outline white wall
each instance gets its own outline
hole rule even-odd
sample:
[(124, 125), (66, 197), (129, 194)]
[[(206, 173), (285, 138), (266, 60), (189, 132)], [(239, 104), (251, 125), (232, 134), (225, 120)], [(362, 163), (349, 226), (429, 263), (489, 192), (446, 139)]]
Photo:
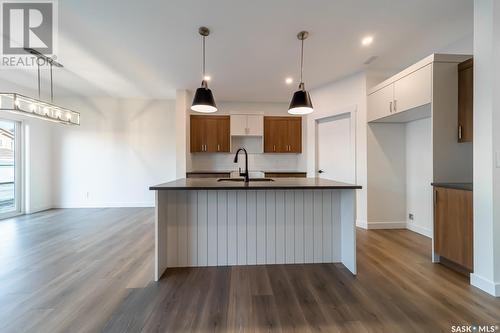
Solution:
[(368, 177), (368, 218), (367, 225), (370, 229), (393, 228), (406, 228), (406, 163), (405, 124), (398, 124), (376, 123), (374, 124), (369, 124), (367, 131), (367, 141), (368, 151), (367, 155)]
[(363, 188), (357, 191), (357, 225), (362, 226), (366, 226), (367, 212), (367, 164), (366, 155), (367, 151), (366, 146), (366, 101), (367, 81), (364, 73), (359, 73), (327, 85), (310, 91), (315, 111), (312, 115), (307, 117), (307, 139), (306, 143), (307, 149), (307, 165), (308, 177), (313, 177), (316, 175), (315, 164), (315, 119), (341, 114), (354, 109), (356, 114), (356, 176), (357, 184), (362, 186)]
[[(289, 154), (285, 153), (277, 154), (249, 153), (249, 169), (253, 171), (306, 171), (306, 146), (305, 142), (306, 132), (306, 122), (303, 118), (302, 129), (303, 133), (302, 154)], [(211, 170), (216, 171), (237, 170), (238, 166), (233, 163), (234, 153), (189, 153), (189, 143), (187, 146), (187, 171), (204, 171)], [(219, 102), (217, 115), (232, 114), (259, 114), (269, 116), (288, 116), (288, 103), (256, 103), (234, 102)], [(239, 167), (244, 167), (244, 159), (240, 159)], [(200, 113), (191, 113), (195, 115)], [(241, 144), (247, 148), (244, 143)], [(189, 137), (189, 130), (187, 134)], [(259, 142), (263, 143), (261, 139)]]
[(113, 98), (73, 98), (61, 100), (60, 104), (77, 111), (81, 112), (81, 126), (57, 126), (54, 130), (52, 143), (54, 204), (57, 207), (95, 207), (154, 206), (154, 193), (148, 189), (149, 186), (175, 179), (176, 160), (175, 133), (175, 102), (170, 100), (117, 99)]
[(500, 56), (500, 2), (496, 0), (475, 0), (474, 5), (474, 131), (473, 143), (474, 167), (473, 175), (474, 189), (473, 193), (474, 209), (474, 272), (471, 276), (471, 284), (493, 295), (500, 296), (500, 111), (500, 64), (498, 60)]
[[(52, 196), (52, 172), (51, 153), (52, 149), (51, 138), (51, 134), (52, 128), (59, 126), (53, 123), (33, 118), (16, 115), (1, 111), (0, 117), (6, 119), (21, 121), (24, 133), (26, 134), (26, 139), (23, 145), (23, 153), (26, 162), (24, 191), (26, 196), (25, 201), (25, 212), (31, 213), (51, 208), (53, 203)], [(31, 96), (36, 96), (36, 92), (14, 84), (8, 81), (0, 79), (0, 91), (5, 92), (14, 92)]]
[(182, 178), (186, 177), (187, 165), (187, 154), (189, 150), (189, 115), (187, 111), (192, 99), (191, 93), (187, 90), (178, 89), (176, 92), (175, 111), (175, 119), (176, 157), (176, 179)]
[[(432, 150), (432, 144), (431, 140), (432, 128), (431, 118), (428, 118), (410, 122), (406, 124), (406, 206), (407, 228), (432, 238), (433, 219), (432, 212), (432, 190), (431, 183), (433, 179)], [(414, 214), (414, 219), (409, 221), (408, 214)]]

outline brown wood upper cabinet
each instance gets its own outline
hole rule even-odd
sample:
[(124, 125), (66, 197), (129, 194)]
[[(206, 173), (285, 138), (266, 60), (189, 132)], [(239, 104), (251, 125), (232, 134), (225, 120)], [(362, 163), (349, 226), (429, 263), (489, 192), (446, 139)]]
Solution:
[(264, 153), (302, 153), (302, 117), (264, 117)]
[(473, 60), (472, 58), (463, 62), (458, 65), (458, 142), (472, 142), (473, 138)]
[(434, 187), (434, 252), (439, 255), (471, 271), (473, 270), (473, 228), (472, 191), (454, 189), (439, 187)]
[(190, 152), (230, 152), (230, 116), (216, 116), (194, 115), (190, 115)]

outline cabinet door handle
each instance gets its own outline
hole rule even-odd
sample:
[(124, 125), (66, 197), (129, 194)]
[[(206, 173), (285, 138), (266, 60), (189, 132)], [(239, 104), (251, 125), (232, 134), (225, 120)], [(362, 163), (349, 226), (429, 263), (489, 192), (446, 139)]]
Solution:
[(389, 104), (390, 112), (391, 113), (392, 113), (393, 107), (393, 103), (394, 102), (390, 101), (390, 106)]
[(458, 139), (461, 140), (462, 140), (462, 127), (460, 124), (458, 127)]
[(273, 150), (275, 153), (276, 149), (276, 145), (273, 145)]
[(397, 112), (397, 100), (394, 100), (394, 104), (393, 102), (394, 108), (394, 112)]
[(217, 151), (220, 151), (220, 144), (217, 144)]

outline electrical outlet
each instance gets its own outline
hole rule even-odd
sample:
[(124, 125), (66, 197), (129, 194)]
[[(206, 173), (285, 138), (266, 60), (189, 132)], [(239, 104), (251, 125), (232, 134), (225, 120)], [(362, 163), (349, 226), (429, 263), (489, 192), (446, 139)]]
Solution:
[(414, 220), (414, 214), (410, 213), (409, 216), (409, 220)]

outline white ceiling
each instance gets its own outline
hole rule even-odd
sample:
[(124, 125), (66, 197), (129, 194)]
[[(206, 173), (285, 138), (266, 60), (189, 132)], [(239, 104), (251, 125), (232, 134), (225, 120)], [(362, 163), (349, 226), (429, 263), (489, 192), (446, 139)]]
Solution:
[[(301, 30), (308, 30), (310, 35), (305, 44), (305, 86), (310, 89), (364, 69), (399, 69), (456, 41), (472, 36), (473, 26), (473, 0), (316, 0), (312, 1), (286, 0), (208, 0), (147, 0), (59, 0), (59, 47), (58, 58), (66, 67), (55, 74), (56, 93), (95, 96), (109, 95), (119, 97), (174, 98), (176, 89), (197, 89), (201, 79), (201, 40), (196, 29), (201, 25), (207, 25), (213, 31), (207, 40), (207, 71), (212, 77), (211, 87), (217, 101), (287, 101), (297, 84), (286, 86), (284, 78), (292, 75), (297, 81), (299, 69), (299, 43), (295, 34)], [(35, 87), (34, 71), (1, 70), (0, 77), (20, 85)], [(364, 35), (374, 35), (374, 43), (369, 47), (362, 47), (360, 41)], [(363, 64), (372, 54), (379, 57), (369, 66)]]

